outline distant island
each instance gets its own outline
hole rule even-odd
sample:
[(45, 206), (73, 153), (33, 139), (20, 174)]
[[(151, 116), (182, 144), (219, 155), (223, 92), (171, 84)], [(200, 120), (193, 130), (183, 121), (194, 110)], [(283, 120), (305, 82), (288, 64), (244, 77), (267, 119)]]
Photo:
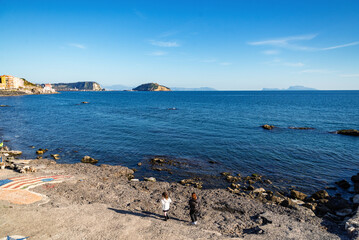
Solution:
[(145, 83), (147, 84), (143, 84), (137, 87), (132, 89), (134, 91), (171, 91), (171, 89), (167, 87), (160, 85), (156, 83)]
[(217, 91), (216, 89), (208, 87), (192, 88), (177, 87), (173, 87), (172, 89), (171, 87), (172, 91)]
[(312, 88), (301, 86), (290, 86), (290, 87), (286, 89), (272, 88), (263, 88), (262, 91), (307, 91), (305, 90), (311, 91), (316, 90), (318, 89)]
[(101, 86), (96, 82), (86, 81), (84, 82), (66, 83), (56, 83), (52, 84), (52, 88), (56, 90), (57, 91), (101, 91), (103, 90)]

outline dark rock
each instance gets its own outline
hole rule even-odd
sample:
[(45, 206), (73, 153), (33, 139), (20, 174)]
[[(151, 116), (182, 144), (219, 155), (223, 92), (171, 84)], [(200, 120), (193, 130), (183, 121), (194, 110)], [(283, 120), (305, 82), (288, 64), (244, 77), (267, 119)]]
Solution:
[(250, 186), (247, 186), (246, 190), (250, 191), (255, 189), (252, 185), (248, 185)]
[(316, 128), (308, 127), (289, 127), (289, 129), (304, 130), (312, 130)]
[(275, 126), (266, 124), (261, 126), (263, 129), (269, 130), (273, 130), (271, 129), (275, 128)]
[(301, 192), (295, 190), (291, 190), (290, 194), (291, 196), (291, 198), (302, 200), (304, 200), (307, 196), (307, 195)]
[(319, 199), (328, 198), (329, 196), (329, 195), (325, 190), (322, 190), (318, 191), (311, 196), (315, 199)]
[(338, 186), (344, 189), (348, 189), (350, 187), (350, 183), (349, 185), (348, 181), (344, 180), (340, 180), (342, 181), (335, 182)]
[(335, 198), (330, 198), (328, 202), (325, 205), (330, 209), (334, 211), (336, 211), (341, 209), (350, 208), (351, 206), (348, 200), (344, 199), (340, 197), (333, 197)]
[(351, 181), (355, 183), (359, 183), (359, 172), (357, 175), (353, 175), (351, 178)]
[(207, 162), (211, 163), (209, 164), (218, 164), (218, 162), (211, 160)]
[(354, 185), (354, 189), (355, 193), (359, 193), (359, 183), (357, 182), (355, 182)]
[(86, 163), (95, 164), (99, 161), (89, 156), (84, 156), (81, 161), (82, 163)]
[(319, 205), (317, 206), (315, 211), (317, 215), (322, 216), (323, 216), (329, 212), (330, 212), (330, 209), (324, 205)]
[(329, 212), (327, 213), (322, 217), (330, 221), (339, 222), (341, 221), (341, 218)]
[(345, 129), (343, 130), (339, 130), (334, 133), (339, 134), (353, 136), (359, 136), (359, 131), (355, 129)]

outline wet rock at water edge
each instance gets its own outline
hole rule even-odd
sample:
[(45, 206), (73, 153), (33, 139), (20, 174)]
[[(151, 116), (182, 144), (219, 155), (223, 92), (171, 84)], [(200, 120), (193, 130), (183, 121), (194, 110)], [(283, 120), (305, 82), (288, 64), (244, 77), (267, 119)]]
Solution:
[(149, 178), (145, 177), (144, 180), (147, 181), (152, 182), (156, 182), (156, 178), (152, 177), (147, 177)]
[(349, 185), (348, 181), (344, 180), (340, 180), (342, 181), (335, 182), (338, 186), (344, 189), (348, 189), (350, 187), (350, 183)]
[(47, 149), (43, 149), (41, 148), (37, 150), (36, 153), (37, 155), (41, 155), (47, 152), (49, 150)]
[(356, 194), (353, 198), (352, 200), (354, 204), (355, 204), (359, 205), (359, 194)]
[(297, 208), (297, 204), (295, 202), (288, 198), (288, 199), (283, 200), (280, 204), (281, 206), (289, 208)]
[(344, 130), (339, 130), (334, 132), (334, 133), (344, 135), (355, 136), (359, 136), (359, 131), (355, 129), (342, 129)]
[(266, 124), (261, 126), (263, 129), (269, 130), (271, 130), (276, 127), (273, 125)]
[(291, 198), (295, 199), (304, 200), (307, 196), (307, 195), (301, 192), (295, 190), (291, 190), (290, 194)]
[(55, 160), (59, 160), (60, 158), (59, 154), (51, 154), (51, 155), (54, 159)]
[(312, 199), (313, 198), (318, 200), (319, 199), (324, 199), (329, 197), (329, 193), (328, 195), (327, 191), (323, 190), (319, 190), (321, 191), (318, 191), (312, 195)]
[(81, 161), (82, 163), (86, 163), (95, 164), (99, 161), (89, 156), (84, 156)]

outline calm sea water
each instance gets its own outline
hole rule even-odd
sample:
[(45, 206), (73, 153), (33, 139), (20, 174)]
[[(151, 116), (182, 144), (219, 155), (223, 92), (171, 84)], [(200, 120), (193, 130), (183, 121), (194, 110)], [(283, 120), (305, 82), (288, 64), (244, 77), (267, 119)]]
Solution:
[[(210, 186), (221, 185), (220, 180), (208, 176), (217, 176), (223, 171), (245, 174), (257, 173), (267, 176), (279, 185), (288, 186), (294, 185), (305, 191), (310, 191), (314, 188), (321, 188), (343, 178), (347, 179), (359, 171), (359, 138), (327, 133), (340, 129), (359, 128), (359, 91), (285, 91), (271, 92), (251, 91), (219, 92), (64, 92), (60, 94), (0, 98), (0, 104), (10, 105), (10, 108), (0, 108), (0, 137), (11, 141), (7, 143), (11, 148), (24, 151), (24, 158), (35, 158), (35, 149), (28, 147), (33, 145), (37, 148), (48, 148), (50, 153), (60, 153), (60, 163), (78, 163), (85, 154), (99, 159), (99, 163), (116, 164), (138, 169), (137, 176), (154, 176), (159, 179), (176, 181), (186, 177), (195, 175), (206, 177)], [(185, 159), (189, 164), (173, 170), (173, 174), (152, 171), (147, 159), (154, 155), (163, 155)], [(268, 123), (279, 127), (271, 131), (264, 130), (259, 126)], [(312, 127), (316, 130), (299, 130), (287, 129), (291, 126), (300, 127)], [(137, 162), (143, 162), (143, 166), (138, 167)], [(87, 100), (90, 104), (79, 104)], [(208, 161), (215, 161), (219, 164), (212, 164)], [(174, 107), (178, 110), (168, 110)]]

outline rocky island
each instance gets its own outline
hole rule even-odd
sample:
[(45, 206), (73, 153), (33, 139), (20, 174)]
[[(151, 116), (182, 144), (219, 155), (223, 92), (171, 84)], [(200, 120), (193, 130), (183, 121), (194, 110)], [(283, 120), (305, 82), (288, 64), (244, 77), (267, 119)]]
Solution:
[(101, 91), (103, 90), (99, 83), (95, 82), (87, 81), (83, 82), (67, 83), (56, 83), (52, 84), (53, 88), (57, 91)]
[(147, 84), (143, 84), (137, 87), (132, 89), (134, 91), (171, 91), (171, 89), (167, 87), (160, 85), (156, 83), (145, 83)]

